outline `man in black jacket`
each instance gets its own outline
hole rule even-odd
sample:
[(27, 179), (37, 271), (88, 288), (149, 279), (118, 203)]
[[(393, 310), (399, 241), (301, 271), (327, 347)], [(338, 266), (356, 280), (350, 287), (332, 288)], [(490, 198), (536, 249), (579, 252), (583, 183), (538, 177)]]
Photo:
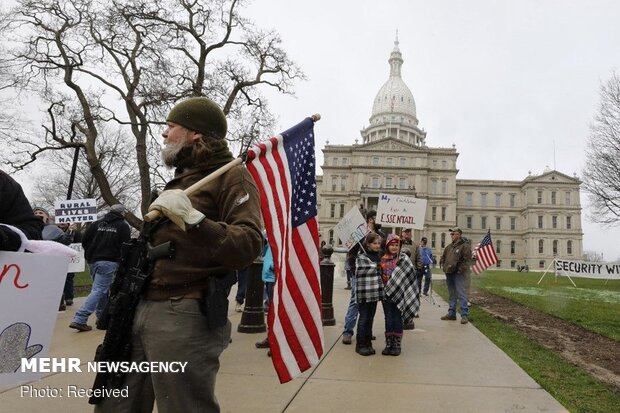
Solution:
[(108, 291), (117, 268), (121, 252), (121, 245), (130, 239), (130, 232), (128, 224), (124, 220), (123, 215), (125, 208), (120, 203), (112, 206), (110, 211), (101, 219), (90, 225), (83, 235), (82, 242), (85, 254), (85, 258), (89, 265), (91, 277), (94, 279), (90, 294), (75, 315), (73, 320), (69, 327), (80, 331), (88, 331), (93, 329), (87, 324), (88, 318), (94, 311), (98, 318), (104, 309), (107, 301)]
[(29, 239), (40, 240), (43, 226), (43, 222), (34, 215), (31, 207), (23, 192), (22, 188), (16, 181), (3, 171), (0, 171), (0, 250), (7, 251), (22, 251), (22, 242), (19, 233), (12, 228), (15, 228)]

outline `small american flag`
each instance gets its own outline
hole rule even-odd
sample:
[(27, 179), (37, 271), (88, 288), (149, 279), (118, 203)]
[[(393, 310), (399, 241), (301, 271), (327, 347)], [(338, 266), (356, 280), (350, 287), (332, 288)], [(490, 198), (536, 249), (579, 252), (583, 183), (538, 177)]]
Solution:
[(321, 299), (318, 246), (318, 225), (317, 220), (314, 136), (312, 119), (306, 119), (280, 135), (271, 138), (248, 151), (247, 169), (256, 181), (261, 197), (261, 206), (269, 243), (273, 253), (276, 278), (273, 298), (268, 315), (268, 337), (273, 363), (281, 383), (287, 382), (318, 363), (323, 353), (323, 334), (321, 312)]
[(489, 230), (475, 250), (476, 256), (476, 262), (472, 269), (474, 273), (479, 274), (486, 269), (492, 265), (498, 263), (498, 258), (496, 254), (491, 240), (491, 235)]

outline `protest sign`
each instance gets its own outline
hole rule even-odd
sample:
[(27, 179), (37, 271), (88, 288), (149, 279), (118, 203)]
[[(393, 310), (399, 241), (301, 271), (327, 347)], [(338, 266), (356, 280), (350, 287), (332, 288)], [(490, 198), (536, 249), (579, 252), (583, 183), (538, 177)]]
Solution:
[(0, 384), (12, 384), (39, 379), (42, 373), (22, 372), (22, 359), (44, 358), (48, 355), (59, 303), (63, 288), (68, 266), (69, 257), (7, 252), (0, 252), (0, 350)]
[(334, 231), (343, 243), (347, 249), (349, 249), (363, 238), (369, 232), (364, 218), (358, 208), (355, 207), (350, 210), (334, 228)]
[(419, 229), (423, 229), (427, 203), (427, 200), (397, 195), (380, 193), (379, 198), (376, 222), (382, 224), (392, 226), (400, 226), (406, 228)]
[(56, 200), (54, 204), (55, 210), (55, 224), (64, 223), (70, 223), (77, 222), (75, 223), (93, 222), (97, 220), (97, 205), (95, 199), (80, 199), (76, 200)]
[(561, 259), (555, 259), (554, 266), (556, 276), (569, 276), (587, 278), (610, 279), (620, 279), (620, 262), (612, 262), (608, 263), (602, 262), (592, 262)]
[(85, 261), (84, 250), (81, 243), (74, 243), (67, 245), (71, 248), (78, 252), (78, 255), (70, 258), (69, 266), (67, 272), (72, 273), (76, 273), (81, 272), (85, 270)]

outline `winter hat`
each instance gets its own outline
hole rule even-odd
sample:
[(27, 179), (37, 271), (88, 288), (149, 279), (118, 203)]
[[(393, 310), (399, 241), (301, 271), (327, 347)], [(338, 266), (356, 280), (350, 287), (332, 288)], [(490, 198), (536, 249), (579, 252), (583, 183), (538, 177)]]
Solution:
[(227, 123), (226, 118), (221, 108), (213, 101), (205, 97), (194, 97), (185, 100), (175, 105), (170, 112), (167, 118), (167, 122), (173, 122), (193, 131), (202, 133), (206, 135), (212, 131), (221, 139), (225, 138), (227, 131)]
[(400, 237), (394, 234), (389, 234), (387, 238), (386, 244), (386, 248), (395, 243), (395, 244), (399, 244), (400, 242)]
[(126, 209), (124, 205), (120, 204), (115, 204), (111, 206), (110, 211), (113, 212), (117, 213), (122, 215), (125, 211)]
[(33, 209), (33, 213), (37, 211), (42, 211), (44, 213), (48, 216), (50, 215), (48, 211), (45, 209), (41, 207), (36, 207), (34, 208)]

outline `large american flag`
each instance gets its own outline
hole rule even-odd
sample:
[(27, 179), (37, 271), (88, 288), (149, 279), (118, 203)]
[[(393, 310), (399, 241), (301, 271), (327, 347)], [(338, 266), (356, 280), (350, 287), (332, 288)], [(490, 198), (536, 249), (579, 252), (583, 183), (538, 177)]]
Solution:
[(472, 268), (474, 273), (479, 274), (487, 268), (494, 264), (498, 263), (498, 258), (495, 252), (491, 239), (490, 229), (475, 249), (476, 262)]
[(261, 196), (261, 206), (269, 243), (273, 253), (276, 278), (273, 298), (268, 315), (268, 338), (273, 362), (281, 383), (288, 382), (304, 371), (317, 364), (323, 353), (323, 336), (321, 312), (321, 297), (319, 267), (315, 168), (313, 120), (308, 118), (280, 135), (271, 138), (248, 151), (247, 168), (257, 183)]

